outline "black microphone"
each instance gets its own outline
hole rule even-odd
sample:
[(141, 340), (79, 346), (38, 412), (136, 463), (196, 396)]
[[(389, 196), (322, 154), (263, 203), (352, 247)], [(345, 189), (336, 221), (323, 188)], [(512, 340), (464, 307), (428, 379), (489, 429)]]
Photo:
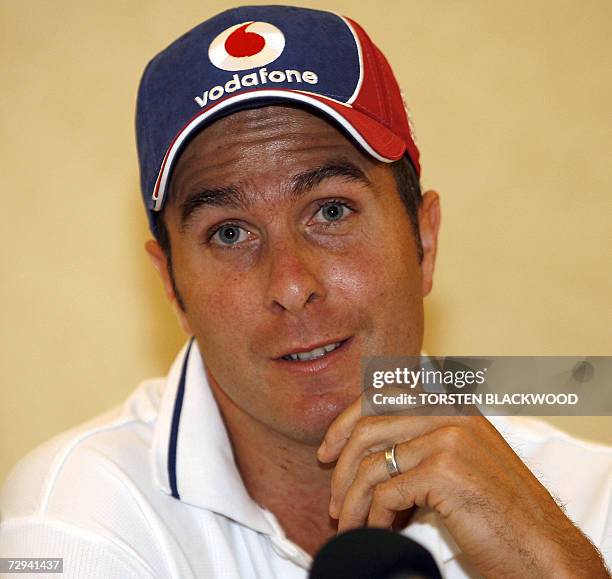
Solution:
[(315, 556), (308, 579), (442, 579), (438, 568), (430, 552), (418, 543), (400, 534), (379, 528), (360, 528), (343, 533), (333, 538), (324, 545)]

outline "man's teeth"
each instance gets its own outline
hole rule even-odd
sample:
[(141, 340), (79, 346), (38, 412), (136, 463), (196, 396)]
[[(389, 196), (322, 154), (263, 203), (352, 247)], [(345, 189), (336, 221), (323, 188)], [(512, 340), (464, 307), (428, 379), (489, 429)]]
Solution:
[(341, 345), (341, 341), (336, 343), (317, 348), (310, 351), (296, 354), (290, 354), (282, 357), (283, 359), (296, 361), (298, 360), (303, 361), (316, 359), (321, 357), (337, 348)]

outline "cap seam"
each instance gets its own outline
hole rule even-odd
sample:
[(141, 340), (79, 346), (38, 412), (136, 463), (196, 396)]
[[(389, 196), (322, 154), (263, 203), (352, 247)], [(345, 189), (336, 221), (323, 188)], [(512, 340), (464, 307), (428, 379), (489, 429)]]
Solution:
[(356, 104), (354, 103), (351, 107), (358, 111), (368, 115), (371, 118), (381, 124), (386, 128), (392, 132), (393, 132), (389, 123), (367, 107), (360, 103)]
[[(374, 72), (378, 73), (378, 68), (375, 63), (372, 67), (372, 61), (374, 60), (372, 57), (372, 48), (369, 41), (364, 43), (362, 43), (364, 50), (365, 55), (366, 53), (368, 64), (368, 68), (373, 68), (375, 70), (369, 70), (369, 75), (366, 68), (365, 74), (371, 77)], [(371, 83), (369, 78), (364, 80), (364, 84), (370, 84), (374, 86), (379, 108), (381, 104), (381, 96), (380, 89), (378, 85), (378, 81), (379, 75), (375, 73), (375, 77)], [(362, 35), (366, 32), (361, 29)], [(375, 116), (378, 118), (378, 115)]]
[(390, 119), (390, 115), (389, 98), (389, 91), (387, 85), (386, 76), (382, 72), (379, 60), (381, 53), (377, 48), (374, 48), (374, 56), (375, 58), (378, 76), (381, 82), (382, 88), (385, 94), (385, 98), (382, 101), (384, 112), (385, 117)]

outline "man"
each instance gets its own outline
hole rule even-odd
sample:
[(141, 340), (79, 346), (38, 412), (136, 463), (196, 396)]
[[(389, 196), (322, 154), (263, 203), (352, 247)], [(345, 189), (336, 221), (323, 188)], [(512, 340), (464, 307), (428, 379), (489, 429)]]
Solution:
[[(391, 527), (428, 547), (446, 577), (608, 577), (596, 545), (609, 553), (609, 477), (612, 455), (607, 448), (576, 441), (539, 422), (496, 419), (495, 424), (481, 416), (361, 416), (361, 361), (364, 356), (419, 354), (423, 335), (423, 298), (432, 287), (440, 214), (438, 194), (419, 190), (419, 158), (397, 84), (384, 57), (357, 23), (333, 14), (288, 7), (245, 7), (222, 13), (183, 36), (148, 63), (139, 91), (137, 129), (143, 193), (155, 239), (145, 246), (191, 339), (175, 361), (167, 379), (145, 382), (120, 410), (58, 437), (30, 454), (7, 479), (2, 498), (1, 557), (64, 557), (64, 573), (72, 577), (305, 577), (313, 556), (335, 533), (362, 526)], [(512, 448), (536, 463), (582, 529), (576, 527)], [(575, 490), (567, 486), (568, 472), (577, 478)]]

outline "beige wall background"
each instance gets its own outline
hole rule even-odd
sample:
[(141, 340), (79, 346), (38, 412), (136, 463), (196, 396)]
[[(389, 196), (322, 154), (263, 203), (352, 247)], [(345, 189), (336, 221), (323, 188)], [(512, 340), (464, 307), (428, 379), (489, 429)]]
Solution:
[[(422, 153), (424, 186), (438, 188), (443, 198), (443, 224), (436, 285), (427, 303), (426, 350), (436, 354), (612, 355), (612, 45), (612, 4), (607, 0), (504, 0), (355, 2), (330, 0), (301, 2), (302, 6), (327, 8), (350, 16), (363, 24), (391, 61), (411, 108)], [(142, 249), (148, 231), (140, 203), (133, 126), (134, 99), (141, 70), (153, 54), (200, 21), (233, 4), (219, 1), (53, 1), (10, 2), (0, 1), (0, 45), (2, 85), (0, 92), (1, 234), (1, 330), (0, 479), (22, 454), (48, 437), (122, 401), (142, 378), (164, 373), (184, 339)], [(578, 435), (612, 444), (612, 418), (550, 419)]]

